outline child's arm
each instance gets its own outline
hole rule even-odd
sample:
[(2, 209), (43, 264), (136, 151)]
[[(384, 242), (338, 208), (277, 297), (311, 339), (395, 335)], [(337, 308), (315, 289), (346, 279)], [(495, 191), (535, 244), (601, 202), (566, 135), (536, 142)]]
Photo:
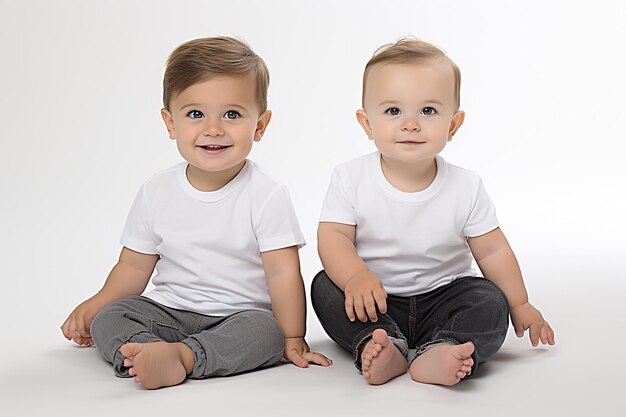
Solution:
[(377, 321), (376, 305), (381, 313), (385, 314), (387, 310), (386, 302), (387, 294), (379, 278), (368, 269), (366, 264), (357, 254), (354, 242), (356, 227), (351, 225), (327, 222), (321, 222), (318, 227), (318, 249), (321, 260), (327, 274), (332, 280), (345, 293), (345, 311), (350, 321), (354, 321), (357, 316), (361, 322), (367, 322), (368, 318), (373, 322)]
[(267, 278), (272, 305), (273, 313), (282, 328), (285, 339), (285, 348), (284, 357), (300, 367), (307, 367), (310, 362), (324, 366), (329, 366), (333, 363), (323, 355), (315, 352), (311, 352), (304, 338), (306, 331), (306, 311), (304, 286), (300, 271), (300, 266), (297, 247), (294, 246), (261, 253), (264, 270)]
[(496, 284), (505, 294), (509, 304), (512, 323), (517, 336), (522, 337), (525, 331), (529, 328), (529, 336), (533, 346), (537, 346), (540, 339), (543, 344), (554, 344), (554, 332), (538, 310), (529, 303), (528, 296), (517, 260), (500, 227), (482, 236), (468, 238), (468, 244), (484, 276)]
[(123, 247), (117, 263), (111, 271), (103, 287), (99, 292), (76, 307), (60, 328), (68, 340), (74, 340), (78, 345), (92, 346), (93, 342), (90, 332), (90, 324), (95, 315), (104, 307), (112, 302), (130, 295), (140, 295), (144, 290), (151, 276), (159, 256), (139, 253)]

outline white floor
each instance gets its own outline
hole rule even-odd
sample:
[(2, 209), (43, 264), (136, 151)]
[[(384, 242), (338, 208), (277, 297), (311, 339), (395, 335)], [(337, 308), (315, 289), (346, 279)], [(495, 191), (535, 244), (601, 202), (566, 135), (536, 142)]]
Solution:
[(589, 292), (579, 286), (557, 291), (546, 288), (535, 297), (557, 332), (557, 346), (532, 349), (526, 339), (518, 339), (511, 332), (502, 349), (475, 377), (452, 388), (415, 384), (406, 374), (380, 387), (368, 386), (352, 366), (351, 357), (323, 335), (314, 318), (310, 318), (309, 340), (313, 348), (323, 352), (335, 361), (331, 368), (315, 367), (303, 370), (288, 364), (233, 377), (186, 382), (179, 386), (150, 392), (128, 380), (114, 377), (110, 366), (102, 360), (95, 349), (75, 347), (49, 326), (45, 328), (41, 323), (51, 323), (53, 314), (38, 323), (21, 323), (17, 316), (8, 325), (9, 330), (27, 325), (11, 344), (5, 338), (0, 364), (0, 416), (86, 415), (91, 416), (134, 415), (164, 416), (192, 414), (197, 415), (244, 416), (248, 415), (267, 416), (375, 415), (396, 413), (485, 416), (525, 416), (534, 414), (556, 416), (623, 416), (626, 412), (623, 405), (625, 325), (624, 316), (613, 317), (623, 303), (624, 287), (616, 286)]

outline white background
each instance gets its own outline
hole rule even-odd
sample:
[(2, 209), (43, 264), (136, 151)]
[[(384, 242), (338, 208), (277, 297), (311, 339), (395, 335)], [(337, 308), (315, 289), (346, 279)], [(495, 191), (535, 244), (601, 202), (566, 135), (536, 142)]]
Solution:
[[(270, 1), (0, 1), (0, 274), (1, 278), (0, 413), (7, 416), (77, 413), (100, 415), (124, 412), (156, 415), (199, 411), (224, 415), (365, 414), (379, 412), (477, 413), (492, 415), (541, 412), (572, 415), (619, 415), (618, 394), (623, 372), (626, 223), (623, 216), (626, 144), (624, 140), (626, 3), (618, 1)], [(74, 348), (57, 329), (75, 305), (99, 289), (120, 251), (118, 240), (128, 209), (139, 187), (149, 176), (181, 160), (160, 119), (162, 75), (166, 58), (173, 48), (190, 39), (215, 35), (239, 36), (267, 61), (271, 74), (269, 104), (275, 115), (262, 142), (256, 144), (250, 157), (288, 185), (308, 244), (300, 252), (306, 286), (320, 267), (314, 230), (333, 166), (374, 149), (356, 122), (363, 66), (378, 47), (410, 34), (439, 45), (462, 69), (461, 108), (466, 111), (466, 122), (442, 155), (450, 162), (479, 172), (498, 210), (498, 216), (522, 266), (531, 298), (555, 327), (558, 345), (551, 349), (535, 349), (511, 335), (499, 355), (485, 367), (484, 375), (453, 389), (415, 385), (406, 376), (377, 389), (366, 385), (350, 364), (350, 358), (326, 338), (311, 310), (309, 317), (310, 345), (336, 359), (334, 368), (301, 371), (288, 365), (236, 377), (190, 382), (174, 388), (147, 393), (127, 380), (116, 379), (94, 349)]]

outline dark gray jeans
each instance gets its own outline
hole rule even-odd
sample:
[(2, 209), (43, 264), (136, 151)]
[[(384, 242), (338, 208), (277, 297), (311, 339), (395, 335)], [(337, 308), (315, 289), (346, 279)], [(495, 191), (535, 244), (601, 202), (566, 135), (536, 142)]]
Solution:
[(410, 362), (426, 350), (430, 346), (444, 342), (460, 344), (470, 341), (474, 344), (475, 350), (472, 356), (474, 363), (471, 374), (475, 374), (476, 369), (494, 355), (504, 342), (508, 327), (509, 308), (505, 295), (497, 286), (487, 279), (476, 277), (468, 277), (460, 278), (445, 286), (436, 289), (428, 293), (407, 297), (389, 295), (387, 299), (387, 314), (378, 314), (378, 321), (362, 323), (357, 318), (354, 322), (350, 322), (345, 312), (344, 305), (345, 295), (330, 279), (324, 271), (320, 271), (313, 280), (311, 291), (312, 305), (326, 333), (343, 348), (353, 353), (357, 369), (361, 370), (360, 357), (361, 349), (370, 338), (374, 330), (381, 328), (385, 330), (402, 353), (407, 356), (409, 349), (417, 349), (416, 354)]
[(96, 346), (104, 359), (113, 364), (115, 374), (120, 377), (129, 377), (127, 368), (123, 366), (124, 357), (119, 351), (120, 346), (127, 343), (170, 342), (183, 342), (192, 349), (195, 361), (194, 369), (190, 377), (195, 379), (235, 374), (271, 365), (281, 360), (284, 349), (284, 337), (281, 327), (271, 313), (257, 310), (247, 310), (223, 317), (208, 316), (164, 306), (148, 298), (140, 296), (133, 296), (116, 301), (104, 308), (96, 315), (91, 324), (91, 334)]

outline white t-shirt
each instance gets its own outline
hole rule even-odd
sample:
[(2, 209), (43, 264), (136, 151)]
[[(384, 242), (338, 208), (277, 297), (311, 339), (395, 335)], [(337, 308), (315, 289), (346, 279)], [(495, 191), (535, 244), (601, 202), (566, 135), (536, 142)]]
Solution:
[(300, 247), (305, 244), (288, 191), (285, 186), (278, 183), (251, 161), (247, 160), (245, 166), (235, 178), (221, 189), (213, 192), (200, 192), (191, 185), (186, 176), (187, 162), (183, 162), (152, 177), (141, 188), (131, 208), (121, 239), (122, 245), (137, 252), (160, 255), (152, 281), (156, 288), (143, 295), (168, 307), (217, 316), (224, 316), (246, 309), (272, 310), (268, 287), (260, 253), (296, 245)]
[(436, 157), (437, 173), (433, 183), (421, 192), (409, 193), (398, 190), (388, 182), (382, 171), (379, 152), (375, 152), (337, 166), (333, 173), (319, 222), (333, 222), (356, 226), (355, 245), (358, 254), (366, 263), (369, 269), (380, 278), (387, 292), (392, 295), (407, 296), (422, 294), (449, 283), (460, 277), (477, 275), (472, 265), (473, 258), (466, 239), (487, 233), (498, 227), (495, 209), (484, 188), (478, 174), (449, 164), (441, 156)]

